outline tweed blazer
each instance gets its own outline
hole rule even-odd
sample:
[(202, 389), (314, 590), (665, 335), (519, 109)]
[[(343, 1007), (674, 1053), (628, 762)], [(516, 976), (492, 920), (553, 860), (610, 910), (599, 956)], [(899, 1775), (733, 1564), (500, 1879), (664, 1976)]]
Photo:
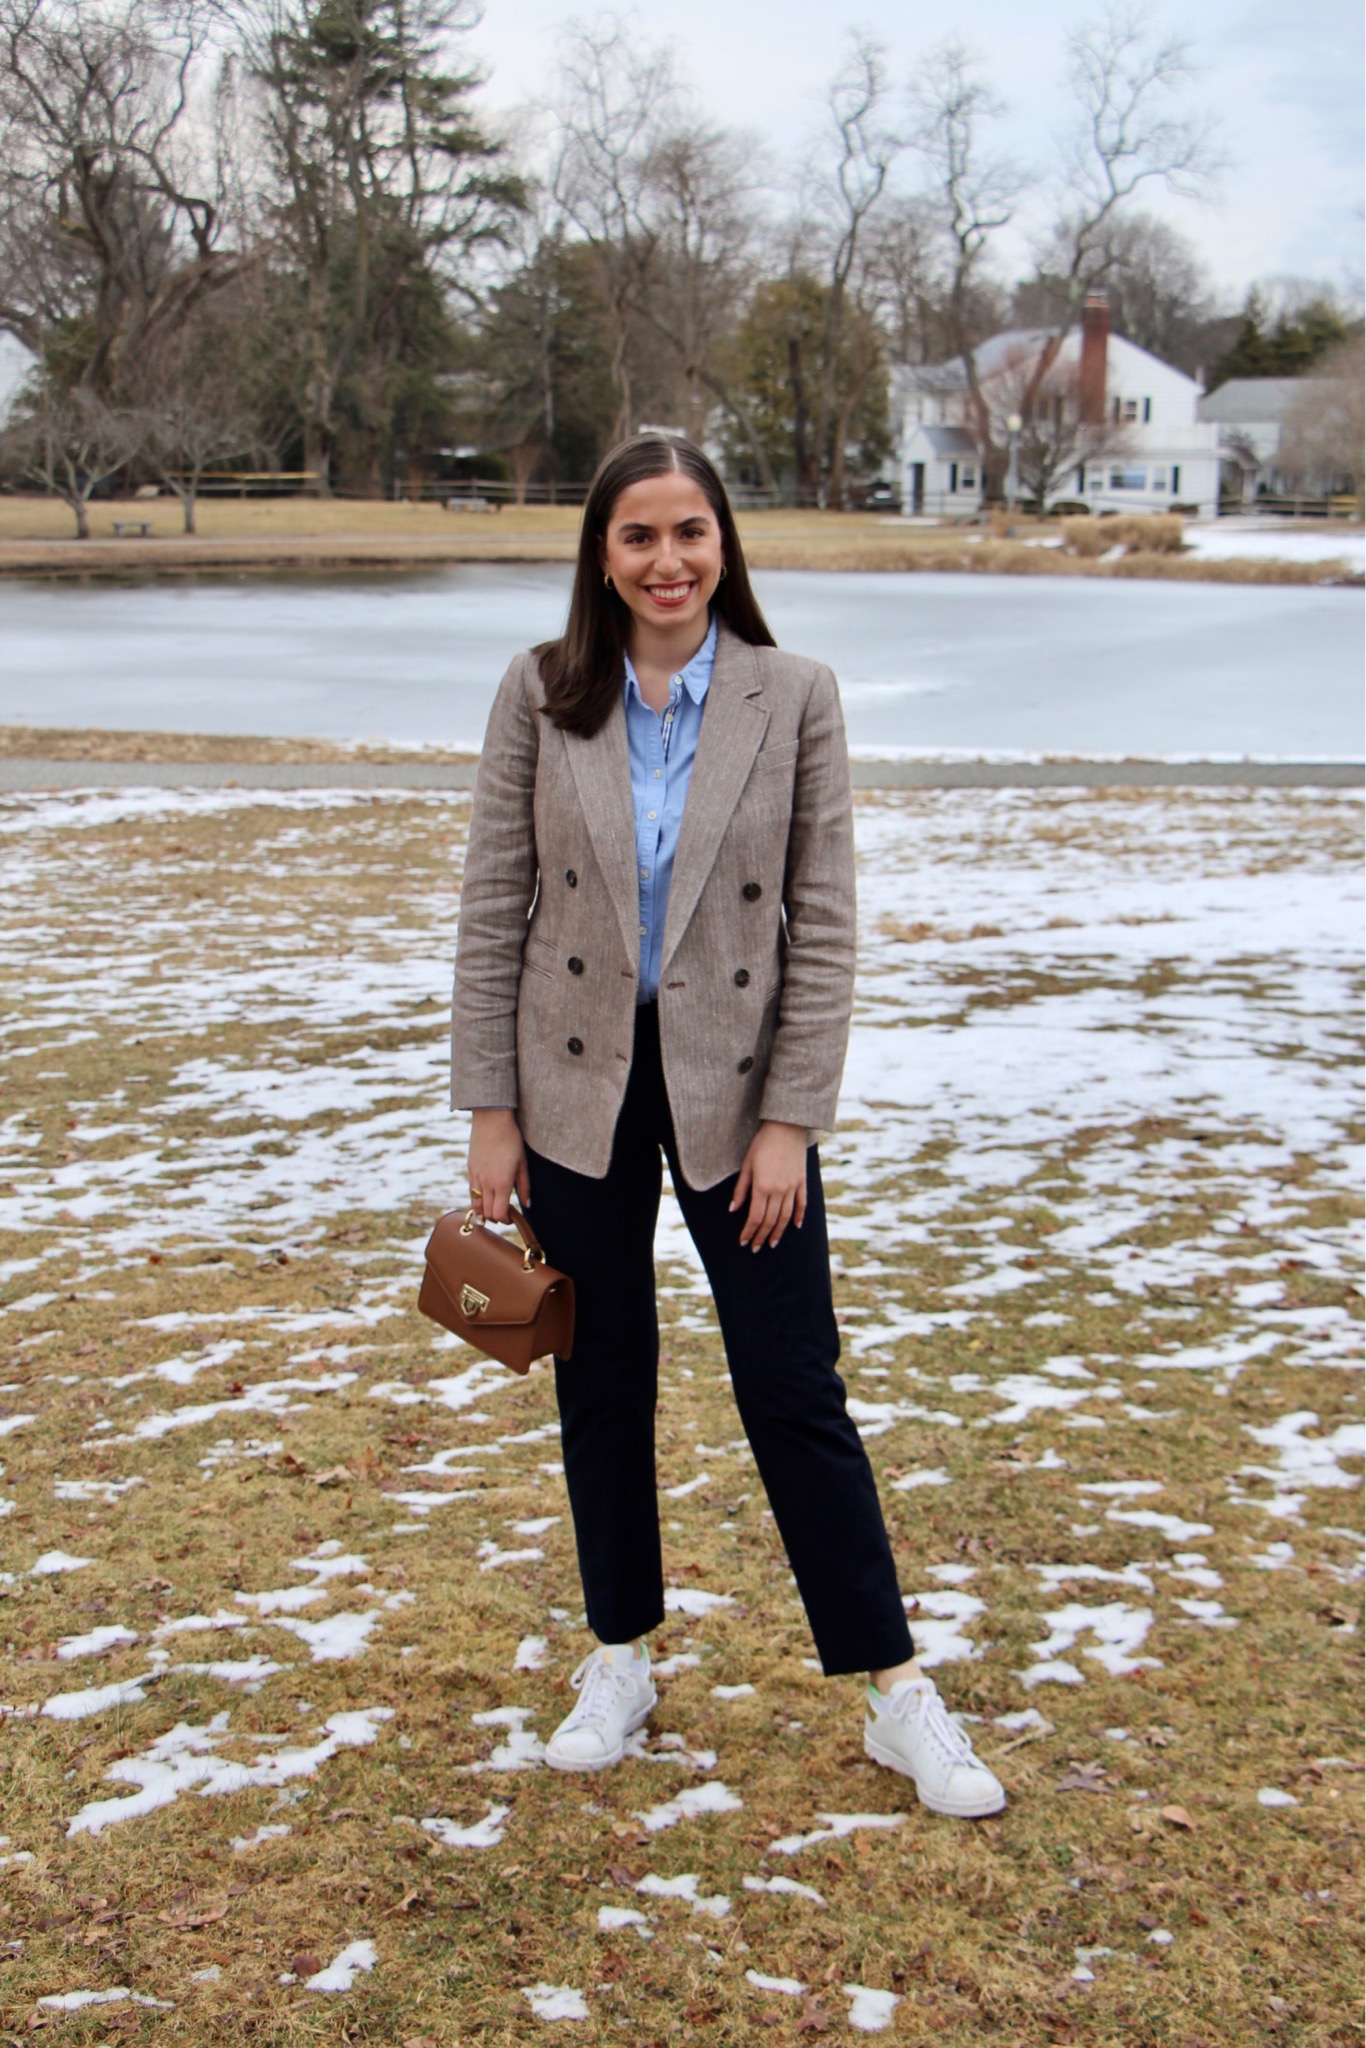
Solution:
[[(737, 1172), (761, 1119), (805, 1125), (811, 1136), (833, 1127), (852, 1011), (856, 938), (855, 875), (849, 773), (838, 687), (828, 667), (774, 649), (750, 646), (722, 624), (677, 846), (665, 927), (658, 1009), (663, 1065), (684, 1177), (702, 1190)], [(452, 1018), (451, 1097), (453, 1107), (512, 1107), (532, 1149), (591, 1178), (606, 1175), (632, 1057), (640, 952), (639, 895), (625, 709), (621, 696), (593, 739), (561, 732), (541, 713), (545, 694), (534, 655), (514, 658), (496, 694), (477, 777), (462, 888)]]

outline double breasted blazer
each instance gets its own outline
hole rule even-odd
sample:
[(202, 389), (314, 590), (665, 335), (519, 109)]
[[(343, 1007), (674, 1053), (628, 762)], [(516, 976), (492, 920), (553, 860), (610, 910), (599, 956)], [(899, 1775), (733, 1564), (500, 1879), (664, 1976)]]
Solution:
[[(663, 1066), (683, 1173), (690, 1186), (703, 1190), (737, 1171), (761, 1119), (805, 1125), (812, 1136), (833, 1127), (852, 1011), (856, 941), (855, 875), (849, 773), (838, 687), (828, 667), (774, 649), (750, 646), (722, 624), (677, 846), (666, 918), (658, 1004)], [(477, 776), (462, 887), (452, 1017), (451, 1096), (453, 1107), (512, 1107), (532, 1149), (591, 1178), (606, 1174), (631, 1061), (640, 966), (639, 892), (624, 697), (591, 740), (557, 730), (542, 713), (545, 695), (534, 655), (516, 657), (497, 691)]]

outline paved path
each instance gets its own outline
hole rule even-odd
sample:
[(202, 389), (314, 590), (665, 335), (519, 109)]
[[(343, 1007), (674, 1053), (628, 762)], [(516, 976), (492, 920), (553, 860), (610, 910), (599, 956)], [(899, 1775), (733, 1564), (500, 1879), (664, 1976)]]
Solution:
[[(1300, 787), (1361, 788), (1366, 780), (1366, 764), (1342, 761), (1277, 761), (1057, 760), (1027, 761), (917, 759), (889, 761), (855, 760), (852, 765), (853, 784), (859, 789), (1209, 787)], [(474, 786), (475, 764), (337, 762), (281, 763), (95, 761), (9, 758), (0, 760), (0, 794), (63, 789), (158, 787), (177, 788), (463, 790)]]

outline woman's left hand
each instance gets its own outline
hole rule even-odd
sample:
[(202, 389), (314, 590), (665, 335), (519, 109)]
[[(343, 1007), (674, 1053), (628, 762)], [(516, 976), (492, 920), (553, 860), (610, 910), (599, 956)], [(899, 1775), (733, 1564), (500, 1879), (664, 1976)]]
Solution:
[(749, 1210), (739, 1240), (757, 1252), (766, 1244), (777, 1246), (790, 1221), (800, 1228), (806, 1211), (806, 1168), (807, 1134), (804, 1126), (770, 1120), (761, 1123), (741, 1165), (730, 1207), (732, 1214), (749, 1199)]

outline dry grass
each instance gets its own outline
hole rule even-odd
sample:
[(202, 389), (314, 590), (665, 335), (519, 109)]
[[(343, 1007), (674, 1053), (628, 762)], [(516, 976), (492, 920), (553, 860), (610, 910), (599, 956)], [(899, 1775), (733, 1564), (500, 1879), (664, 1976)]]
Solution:
[[(698, 1620), (675, 1612), (653, 1647), (701, 1660), (664, 1681), (655, 1727), (718, 1759), (697, 1770), (665, 1746), (597, 1782), (482, 1769), (508, 1730), (470, 1717), (516, 1704), (543, 1737), (566, 1707), (579, 1603), (547, 1375), (498, 1376), (455, 1406), (469, 1353), (436, 1339), (411, 1310), (424, 1228), (458, 1182), (458, 1154), (440, 1106), (441, 1004), (465, 806), (401, 798), (35, 803), (0, 894), (7, 1016), (1, 1417), (34, 1416), (5, 1437), (0, 1699), (19, 1711), (4, 1727), (0, 2012), (15, 2039), (39, 2029), (70, 2043), (517, 2045), (545, 2040), (732, 2044), (848, 2038), (846, 1983), (899, 1995), (889, 2039), (941, 2047), (1340, 2048), (1357, 2040), (1360, 1663), (1352, 1491), (1307, 1489), (1296, 1519), (1267, 1515), (1246, 1428), (1312, 1408), (1324, 1433), (1350, 1412), (1348, 1376), (1320, 1348), (1360, 1299), (1331, 1256), (1358, 1207), (1329, 1161), (1308, 1155), (1275, 1168), (1294, 1232), (1252, 1215), (1268, 1177), (1254, 1135), (1204, 1109), (1069, 1133), (1009, 1188), (958, 1177), (944, 1146), (879, 1154), (876, 1129), (849, 1128), (827, 1147), (851, 1388), (865, 1401), (919, 1404), (869, 1436), (906, 1585), (932, 1604), (957, 1565), (988, 1610), (965, 1628), (978, 1653), (938, 1674), (1010, 1787), (1008, 1813), (973, 1829), (933, 1818), (860, 1756), (858, 1687), (820, 1680), (756, 1480), (739, 1438), (714, 1329), (686, 1269), (666, 1267), (660, 1484), (702, 1486), (664, 1503), (670, 1583), (732, 1598)], [(906, 875), (923, 890), (927, 844), (974, 870), (1098, 860), (1125, 874), (1340, 874), (1360, 857), (1352, 807), (1323, 798), (1044, 795), (1034, 799), (886, 797), (864, 807), (882, 841), (904, 820)], [(1047, 957), (1048, 918), (1006, 963), (996, 927), (924, 917), (870, 936), (864, 996), (874, 1015), (912, 959), (920, 1024), (1027, 1016), (1070, 988), (1143, 996), (1124, 945)], [(184, 1722), (242, 1763), (314, 1741), (328, 1715), (386, 1707), (375, 1736), (283, 1787), (181, 1798), (95, 1835), (66, 1831), (79, 1808), (132, 1790), (107, 1775)], [(1048, 1609), (1115, 1598), (1152, 1605), (1151, 1667), (1117, 1678), (1077, 1651), (1085, 1684), (1019, 1687)], [(1178, 1609), (1172, 1542), (1115, 1522), (1078, 1484), (1153, 1478), (1161, 1510), (1211, 1527), (1196, 1542), (1237, 1626), (1205, 1627)], [(373, 1614), (363, 1654), (330, 1662), (236, 1596), (311, 1583), (294, 1562), (329, 1542), (359, 1560), (286, 1621)], [(1152, 1369), (1152, 1353), (1246, 1335), (1245, 1291), (1274, 1274), (1282, 1339), (1228, 1374)], [(1131, 1223), (1132, 1257), (1201, 1259), (1165, 1284), (1117, 1288), (1115, 1260), (1077, 1224), (1161, 1181)], [(1005, 1376), (1040, 1374), (1062, 1347), (1094, 1376), (1078, 1406), (995, 1426)], [(713, 1775), (743, 1798), (743, 1809), (647, 1833), (638, 1814)], [(901, 1825), (776, 1856), (770, 1845), (824, 1811), (904, 1813)], [(332, 1999), (290, 1984), (362, 1937), (376, 1943), (377, 1968)], [(1275, 996), (1276, 960), (1222, 964), (1289, 1047), (1303, 1024)], [(47, 1698), (152, 1672), (137, 1696), (76, 1721), (30, 1714)], [(732, 1908), (718, 1919), (634, 1889), (646, 1875), (693, 1874)], [(1003, 1220), (1027, 1286), (964, 1296)], [(511, 1809), (495, 1847), (441, 1847), (421, 1818), (477, 1823), (494, 1803)], [(588, 2021), (543, 2027), (520, 1990), (543, 1982), (582, 1990)], [(63, 2014), (36, 2001), (82, 1987), (127, 1987), (172, 2009), (116, 2004)], [(139, 1636), (98, 1658), (59, 1660), (61, 1639), (116, 1624)], [(254, 1690), (187, 1666), (256, 1655), (283, 1666)], [(859, 1348), (860, 1330), (909, 1309), (946, 1318)], [(600, 1907), (646, 1910), (654, 1937), (597, 1931)], [(776, 1872), (819, 1890), (827, 1904), (744, 1888)], [(155, 1635), (164, 1621), (228, 1614), (251, 1627)], [(1151, 1559), (1152, 1595), (1084, 1574), (1130, 1571)], [(1028, 1702), (1053, 1725), (1016, 1733), (993, 1722)], [(34, 1578), (33, 1558), (58, 1547), (90, 1563)], [(799, 1979), (802, 1997), (756, 1991), (746, 1970)], [(512, 1672), (516, 1645), (545, 1637), (545, 1669)], [(897, 1477), (940, 1465), (953, 1483), (896, 1491)], [(157, 1437), (138, 1425), (198, 1406), (205, 1414)], [(393, 1498), (414, 1488), (451, 1497), (423, 1514)], [(1278, 1538), (1294, 1546), (1282, 1570), (1253, 1561)], [(1163, 986), (1204, 998), (1176, 960)], [(1038, 1562), (1077, 1568), (1045, 1594)], [(486, 1544), (529, 1553), (487, 1570)], [(1078, 1948), (1112, 1950), (1076, 1978)], [(1265, 1785), (1300, 1803), (1259, 1807)]]
[(1117, 547), (1129, 555), (1179, 555), (1183, 549), (1184, 522), (1180, 517), (1169, 515), (1118, 517), (1103, 520), (1091, 517), (1069, 517), (1060, 522), (1063, 550), (1083, 558), (1099, 559)]
[[(358, 567), (406, 567), (457, 561), (571, 561), (581, 519), (577, 507), (510, 507), (487, 513), (447, 513), (437, 504), (399, 504), (368, 500), (203, 500), (197, 538), (181, 536), (179, 508), (169, 500), (92, 504), (90, 543), (74, 542), (70, 514), (56, 500), (0, 496), (0, 575), (251, 569), (343, 570)], [(1182, 524), (1167, 518), (1064, 522), (994, 519), (984, 533), (951, 522), (939, 527), (910, 525), (881, 514), (782, 510), (738, 515), (749, 561), (758, 569), (1072, 575), (1135, 575), (1166, 579), (1310, 584), (1343, 580), (1343, 564), (1179, 558), (1169, 535)], [(155, 530), (150, 541), (114, 539), (112, 522), (131, 513), (152, 518)], [(1100, 538), (1074, 548), (1031, 545), (1071, 528), (1094, 528)], [(1131, 552), (1115, 560), (1098, 558), (1122, 542)]]
[(365, 743), (344, 744), (308, 738), (183, 734), (166, 732), (0, 725), (0, 759), (79, 760), (159, 763), (190, 762), (246, 764), (340, 762), (404, 763), (418, 753), (427, 765), (471, 762), (478, 757), (437, 747), (403, 748)]

